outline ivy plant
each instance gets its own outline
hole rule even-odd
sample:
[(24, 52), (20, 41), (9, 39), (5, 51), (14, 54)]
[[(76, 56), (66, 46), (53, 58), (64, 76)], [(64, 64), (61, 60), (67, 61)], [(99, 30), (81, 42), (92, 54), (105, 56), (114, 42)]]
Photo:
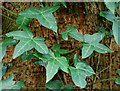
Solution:
[(76, 86), (83, 88), (85, 88), (87, 83), (86, 80), (87, 75), (88, 77), (92, 75), (93, 74), (95, 74), (94, 70), (84, 61), (78, 59), (78, 55), (76, 53), (74, 56), (74, 65), (75, 67), (70, 66), (69, 68), (71, 73), (72, 79)]
[[(116, 16), (115, 11), (119, 8), (115, 6), (117, 6), (117, 3), (115, 2), (107, 2), (107, 0), (105, 0), (106, 7), (110, 10), (106, 11), (102, 11), (100, 12), (100, 16), (104, 17), (105, 18), (111, 22), (112, 22), (112, 27), (113, 35), (115, 39), (116, 42), (119, 46), (120, 48), (120, 34), (119, 29), (120, 31), (120, 24), (119, 26), (120, 22), (120, 18), (119, 20), (120, 17), (118, 13)], [(119, 0), (118, 1), (119, 3)]]
[(45, 85), (47, 89), (52, 90), (67, 91), (65, 90), (74, 91), (73, 89), (74, 89), (72, 85), (71, 84), (63, 85), (61, 81), (57, 80), (53, 80), (55, 81), (51, 81), (49, 82)]
[(118, 74), (119, 76), (115, 79), (115, 83), (118, 84), (120, 84), (120, 69), (118, 69)]
[(2, 63), (0, 66), (0, 72), (1, 70), (0, 75), (0, 91), (7, 89), (18, 89), (18, 90), (22, 87), (24, 86), (24, 82), (22, 81), (18, 81), (17, 84), (14, 80), (13, 82), (14, 77), (12, 73), (8, 78), (7, 78), (4, 80), (2, 80), (2, 76), (4, 75), (7, 69), (7, 66), (4, 66)]
[[(74, 63), (74, 65), (72, 65), (69, 61), (70, 58), (65, 55), (74, 51), (63, 49), (61, 49), (59, 44), (54, 45), (51, 49), (47, 47), (47, 46), (44, 41), (46, 40), (44, 38), (39, 36), (35, 36), (27, 25), (30, 23), (30, 19), (33, 18), (37, 19), (41, 25), (51, 30), (56, 33), (57, 33), (58, 28), (53, 12), (54, 12), (60, 8), (60, 6), (56, 5), (52, 5), (54, 6), (50, 6), (38, 8), (29, 8), (19, 13), (15, 23), (19, 26), (19, 30), (6, 33), (6, 35), (8, 38), (3, 40), (0, 44), (2, 53), (0, 55), (0, 63), (1, 61), (5, 55), (6, 47), (12, 45), (16, 45), (14, 51), (13, 55), (13, 59), (20, 57), (21, 60), (24, 60), (32, 58), (34, 56), (38, 61), (34, 62), (41, 65), (45, 67), (46, 71), (46, 88), (51, 89), (49, 90), (53, 89), (58, 88), (56, 89), (62, 90), (72, 88), (70, 89), (74, 88), (70, 85), (63, 86), (59, 80), (52, 82), (51, 81), (60, 69), (61, 70), (70, 75), (71, 75), (73, 81), (75, 85), (81, 88), (85, 88), (87, 83), (86, 78), (91, 76), (95, 73), (91, 66), (90, 67), (84, 59), (88, 57), (95, 51), (99, 53), (110, 53), (114, 51), (110, 49), (109, 48), (100, 42), (104, 38), (105, 34), (103, 33), (98, 32), (91, 35), (89, 34), (82, 35), (80, 32), (79, 33), (76, 26), (69, 26), (71, 25), (66, 26), (66, 30), (60, 33), (61, 34), (63, 39), (66, 41), (70, 38), (69, 37), (74, 39), (82, 43), (82, 55), (82, 59), (79, 59), (79, 55), (75, 54), (73, 59)], [(115, 12), (117, 8), (115, 5), (117, 4), (115, 2), (111, 3), (105, 2), (106, 5), (109, 10), (110, 11), (103, 11), (99, 14), (102, 16), (113, 23), (112, 29), (115, 40), (118, 44), (120, 47), (120, 38), (119, 25), (120, 19), (119, 21), (119, 16), (115, 15)], [(16, 88), (19, 89), (23, 86), (24, 86), (23, 82), (19, 81), (16, 85), (14, 80), (13, 82), (14, 77), (12, 73), (8, 78), (4, 80), (0, 80), (0, 84), (4, 84), (3, 85), (0, 89), (6, 89), (4, 88), (12, 89)], [(67, 6), (66, 5), (63, 0), (63, 3), (60, 3), (65, 7)], [(116, 83), (118, 83), (118, 77)], [(27, 51), (28, 55), (25, 54)], [(55, 0), (58, 1), (60, 0)]]

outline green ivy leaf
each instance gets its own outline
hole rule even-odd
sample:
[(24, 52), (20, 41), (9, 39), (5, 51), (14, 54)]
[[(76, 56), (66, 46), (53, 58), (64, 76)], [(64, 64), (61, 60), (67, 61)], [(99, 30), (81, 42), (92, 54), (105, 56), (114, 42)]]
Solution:
[(113, 24), (112, 28), (114, 37), (116, 42), (119, 46), (120, 48), (120, 20), (117, 20), (113, 22)]
[(108, 11), (102, 11), (100, 12), (100, 16), (101, 16), (112, 22), (117, 18), (115, 16), (112, 12)]
[(20, 89), (23, 85), (24, 87), (24, 82), (20, 81), (15, 84), (15, 81), (13, 81), (14, 77), (12, 73), (8, 78), (4, 80), (0, 80), (0, 84), (2, 84), (2, 87), (1, 85), (0, 90), (5, 89)]
[(52, 48), (52, 49), (54, 52), (55, 56), (60, 56), (60, 54), (66, 54), (70, 52), (69, 50), (64, 49), (60, 49), (60, 44), (55, 44)]
[(33, 37), (33, 44), (35, 44), (34, 47), (37, 51), (43, 54), (47, 54), (48, 53), (48, 49), (46, 45), (43, 40), (43, 37), (41, 40), (41, 37), (37, 38), (39, 37), (35, 37), (34, 39)]
[(59, 67), (55, 62), (55, 60), (50, 60), (47, 65), (46, 70), (46, 75), (47, 79), (46, 77), (46, 83), (50, 81), (58, 71)]
[[(69, 65), (67, 59), (65, 57), (61, 56), (55, 56), (55, 54), (50, 50), (48, 54), (44, 55), (41, 57), (38, 58), (44, 61), (45, 59), (48, 63), (46, 68), (46, 72), (47, 76), (46, 74), (47, 78), (46, 82), (47, 82), (52, 79), (54, 75), (58, 72), (59, 68), (65, 72), (68, 73), (69, 72), (68, 69)], [(50, 69), (51, 69), (51, 70), (50, 71)]]
[(32, 49), (34, 47), (32, 43), (33, 43), (32, 40), (27, 40), (29, 41), (21, 41), (16, 45), (13, 55), (13, 59), (14, 59), (22, 54), (26, 51), (28, 51)]
[(40, 37), (37, 37), (33, 38), (33, 35), (30, 29), (26, 27), (25, 28), (24, 26), (23, 31), (16, 31), (5, 34), (9, 37), (12, 36), (15, 38), (13, 39), (17, 39), (21, 41), (16, 45), (13, 55), (13, 59), (19, 56), (25, 52), (26, 51), (28, 51), (32, 49), (33, 48), (34, 48), (39, 52), (43, 54), (47, 54), (48, 53), (48, 49), (45, 43), (44, 42), (44, 38)]
[(1, 50), (0, 55), (0, 63), (1, 61), (5, 55), (6, 51), (6, 47), (8, 46), (17, 44), (16, 40), (15, 40), (11, 38), (7, 38), (3, 40), (0, 44), (0, 52)]
[(48, 82), (46, 85), (45, 84), (46, 88), (48, 88), (50, 90), (56, 90), (54, 89), (61, 90), (59, 89), (63, 86), (62, 85), (61, 81), (57, 80), (53, 81)]
[(86, 76), (83, 76), (82, 72), (78, 69), (71, 67), (69, 67), (72, 77), (72, 79), (75, 85), (79, 87), (84, 88), (86, 87), (86, 83), (87, 85), (85, 78), (86, 80)]
[(6, 51), (6, 47), (1, 45), (3, 44), (1, 42), (0, 47), (0, 52), (1, 50), (0, 55), (0, 63), (5, 55)]
[(32, 32), (29, 28), (25, 27), (24, 26), (23, 31), (15, 31), (7, 33), (6, 36), (11, 37), (12, 35), (14, 39), (21, 40), (25, 41), (33, 37), (33, 36)]
[(30, 19), (26, 17), (19, 15), (16, 20), (16, 24), (21, 28), (22, 28), (26, 26), (30, 23)]
[(99, 42), (103, 39), (104, 35), (103, 33), (94, 33), (93, 35), (87, 34), (84, 35), (84, 42), (88, 43), (92, 43), (95, 42), (93, 43)]
[(56, 57), (57, 64), (60, 68), (62, 70), (67, 73), (68, 73), (68, 66), (69, 68), (68, 62), (66, 58), (62, 56), (63, 57)]
[(30, 18), (34, 18), (38, 19), (39, 22), (44, 26), (56, 32), (57, 32), (57, 28), (58, 28), (54, 17), (52, 13), (52, 12), (56, 11), (59, 7), (60, 6), (48, 6), (50, 7), (45, 7), (38, 9), (40, 8), (30, 8), (24, 11), (19, 14), (20, 15), (24, 17)]
[(69, 67), (72, 77), (72, 79), (76, 86), (83, 88), (85, 88), (87, 83), (86, 81), (86, 77), (88, 77), (92, 75), (93, 74), (95, 74), (94, 70), (85, 62), (83, 61), (79, 61), (79, 63), (78, 61), (76, 65), (74, 69), (74, 67)]
[(74, 57), (74, 65), (76, 66), (79, 60), (78, 59), (78, 54), (75, 54)]
[(84, 44), (82, 50), (82, 58), (86, 58), (92, 54), (94, 50), (94, 46), (93, 46), (90, 44)]
[(95, 51), (96, 51), (100, 53), (106, 53), (110, 52), (110, 53), (114, 51), (110, 49), (109, 48), (102, 44), (96, 43), (93, 44)]
[(117, 77), (115, 81), (116, 84), (120, 84), (120, 77)]
[(76, 68), (81, 70), (84, 71), (84, 76), (92, 76), (90, 75), (95, 74), (94, 70), (85, 62), (83, 61), (79, 61), (76, 66)]
[(83, 35), (81, 33), (77, 32), (71, 32), (70, 31), (69, 36), (79, 41), (83, 41)]
[(61, 33), (62, 37), (64, 40), (68, 40), (68, 36), (69, 36), (79, 41), (83, 41), (83, 35), (81, 33), (77, 32), (77, 27), (75, 26), (67, 26), (66, 29), (67, 27), (66, 31), (62, 32)]
[(68, 32), (61, 32), (62, 37), (64, 40), (68, 40)]
[(104, 0), (106, 7), (114, 14), (116, 7), (116, 6), (115, 2), (107, 2), (107, 0)]
[(67, 6), (65, 0), (53, 0), (53, 5), (55, 6), (61, 4), (66, 8), (67, 8)]

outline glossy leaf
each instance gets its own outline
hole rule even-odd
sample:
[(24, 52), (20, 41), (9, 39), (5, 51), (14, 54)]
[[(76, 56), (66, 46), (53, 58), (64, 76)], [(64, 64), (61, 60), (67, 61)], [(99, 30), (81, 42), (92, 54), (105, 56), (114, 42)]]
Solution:
[(53, 0), (53, 5), (56, 5), (54, 6), (61, 4), (66, 8), (67, 8), (65, 0)]
[(11, 38), (7, 38), (3, 40), (0, 44), (0, 63), (5, 55), (6, 51), (6, 47), (8, 46), (17, 44), (16, 40), (15, 40)]
[(87, 76), (92, 76), (90, 75), (95, 74), (94, 70), (85, 62), (83, 61), (79, 61), (76, 66), (76, 68), (81, 70), (84, 71), (84, 74), (82, 75)]
[(78, 59), (78, 54), (75, 54), (74, 57), (74, 65), (76, 66), (79, 60)]
[(0, 63), (5, 55), (6, 51), (6, 47), (3, 46), (2, 48), (2, 42), (0, 45)]
[(23, 40), (24, 41), (29, 39), (33, 37), (32, 31), (28, 28), (26, 27), (24, 27), (23, 31), (15, 31), (7, 33), (6, 36), (10, 37), (13, 36), (13, 38), (19, 40)]
[(19, 14), (20, 15), (24, 17), (30, 18), (34, 18), (38, 19), (39, 22), (44, 26), (56, 32), (57, 32), (57, 28), (58, 28), (54, 17), (52, 13), (52, 12), (56, 11), (59, 7), (60, 6), (48, 6), (50, 7), (45, 7), (38, 9), (40, 8), (30, 8), (24, 11)]
[(114, 51), (110, 49), (109, 48), (102, 44), (96, 43), (93, 44), (95, 51), (97, 51), (99, 53), (106, 53), (110, 52), (110, 53)]
[(115, 81), (116, 84), (120, 84), (120, 77), (117, 77)]
[(62, 37), (64, 40), (68, 40), (68, 32), (61, 32)]
[(70, 31), (69, 36), (79, 41), (83, 41), (83, 35), (81, 33), (77, 32), (71, 32)]
[(109, 11), (101, 11), (100, 13), (100, 17), (101, 16), (112, 22), (116, 19), (115, 15)]
[(83, 35), (81, 33), (77, 32), (77, 27), (75, 26), (67, 26), (66, 29), (67, 27), (66, 31), (62, 32), (61, 33), (62, 37), (64, 40), (68, 40), (68, 36), (69, 36), (79, 41), (83, 41)]
[(30, 23), (30, 19), (26, 17), (19, 15), (16, 20), (16, 24), (21, 28), (22, 28), (26, 26)]
[(46, 88), (48, 88), (50, 90), (56, 90), (54, 89), (61, 90), (59, 89), (63, 86), (62, 85), (61, 81), (57, 80), (53, 81), (48, 82), (46, 85), (45, 84)]
[(8, 66), (4, 66), (2, 62), (0, 65), (0, 80), (2, 80), (2, 76), (6, 73), (7, 67)]
[(72, 79), (75, 85), (81, 88), (85, 88), (87, 83), (86, 82), (85, 78), (86, 80), (86, 76), (83, 76), (83, 75), (80, 70), (72, 67), (71, 67), (69, 68), (71, 73)]
[(113, 24), (112, 28), (114, 37), (116, 42), (119, 46), (120, 48), (120, 21), (117, 21), (117, 20), (113, 22)]
[(64, 57), (56, 57), (57, 64), (60, 68), (62, 70), (67, 73), (68, 73), (68, 67), (69, 67), (67, 59)]
[(27, 40), (29, 41), (21, 41), (16, 45), (13, 55), (13, 59), (14, 59), (22, 54), (26, 51), (30, 50), (35, 46), (31, 45), (33, 44), (32, 40)]
[(94, 43), (92, 42), (96, 43), (97, 41), (97, 43), (101, 41), (103, 39), (104, 35), (103, 33), (94, 33), (93, 35), (87, 34), (84, 35), (84, 42), (89, 43)]
[(106, 7), (114, 14), (116, 7), (115, 2), (106, 2), (106, 0), (104, 0)]
[(82, 58), (86, 58), (90, 56), (93, 52), (94, 50), (94, 46), (93, 46), (90, 44), (84, 44), (82, 50)]
[(23, 85), (24, 87), (24, 83), (20, 81), (19, 82), (15, 84), (15, 81), (13, 81), (14, 77), (13, 74), (11, 75), (6, 79), (4, 80), (0, 80), (0, 84), (2, 84), (1, 88), (0, 86), (0, 91), (3, 89), (20, 89)]
[(46, 83), (50, 81), (58, 71), (59, 67), (55, 62), (54, 60), (50, 60), (52, 61), (48, 62), (46, 69), (46, 75), (47, 79), (46, 77)]
[(48, 53), (48, 49), (46, 45), (43, 40), (41, 42), (41, 38), (35, 37), (33, 40), (34, 48), (39, 52), (43, 54), (47, 54)]

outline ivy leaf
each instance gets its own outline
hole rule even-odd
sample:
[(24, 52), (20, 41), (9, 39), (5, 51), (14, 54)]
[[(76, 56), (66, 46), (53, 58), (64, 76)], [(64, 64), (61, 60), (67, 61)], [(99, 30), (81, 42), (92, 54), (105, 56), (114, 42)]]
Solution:
[(50, 60), (50, 62), (48, 62), (46, 69), (46, 75), (47, 79), (46, 77), (46, 83), (51, 80), (58, 71), (59, 67), (58, 64), (57, 66), (54, 60)]
[(61, 4), (66, 8), (67, 8), (65, 0), (53, 0), (53, 5), (55, 6)]
[(35, 44), (34, 47), (37, 51), (43, 54), (47, 54), (48, 53), (48, 49), (46, 45), (43, 40), (44, 39), (40, 37), (37, 37), (33, 38), (33, 44)]
[(63, 57), (56, 57), (57, 64), (60, 68), (62, 70), (67, 73), (68, 73), (68, 66), (69, 68), (68, 62), (66, 58), (62, 56)]
[(70, 32), (69, 36), (79, 41), (83, 41), (83, 35), (81, 33), (77, 32)]
[(92, 54), (94, 50), (94, 46), (93, 46), (90, 44), (84, 44), (82, 50), (82, 58), (86, 58)]
[(6, 51), (6, 47), (8, 46), (17, 44), (16, 40), (15, 40), (11, 38), (7, 38), (3, 40), (0, 44), (0, 52), (1, 50), (0, 55), (0, 63), (1, 61), (5, 55)]
[(69, 50), (64, 49), (60, 49), (60, 44), (55, 44), (52, 48), (52, 49), (54, 52), (55, 56), (60, 56), (60, 54), (66, 54), (70, 52)]
[(96, 51), (100, 53), (114, 52), (112, 51), (114, 50), (109, 49), (109, 48), (102, 44), (96, 43), (93, 44), (95, 51)]
[(104, 0), (106, 7), (114, 14), (116, 7), (116, 6), (115, 2), (107, 2), (107, 0)]
[(40, 8), (30, 8), (24, 11), (19, 14), (20, 15), (24, 17), (30, 18), (34, 18), (38, 19), (39, 22), (44, 26), (56, 32), (57, 32), (57, 28), (58, 28), (54, 17), (52, 13), (52, 12), (56, 11), (59, 7), (60, 6), (48, 6), (50, 7), (45, 7), (38, 9)]
[(68, 33), (66, 32), (61, 32), (62, 37), (64, 40), (68, 40)]
[(21, 28), (25, 27), (26, 26), (30, 23), (30, 19), (26, 17), (19, 15), (18, 16), (16, 20), (16, 24)]
[(67, 27), (66, 31), (62, 32), (61, 33), (62, 37), (64, 40), (68, 40), (68, 36), (69, 36), (79, 41), (83, 41), (83, 35), (81, 33), (77, 32), (77, 27), (75, 26), (67, 26), (66, 29)]
[(13, 59), (14, 59), (22, 54), (26, 51), (28, 51), (32, 49), (33, 48), (34, 48), (39, 52), (43, 54), (47, 54), (48, 53), (48, 49), (45, 43), (44, 42), (44, 38), (40, 37), (37, 37), (33, 38), (33, 35), (30, 29), (26, 27), (25, 28), (24, 26), (23, 31), (16, 31), (5, 34), (9, 37), (13, 36), (15, 40), (16, 39), (20, 40), (20, 42), (16, 45), (13, 55)]
[(116, 84), (120, 84), (120, 77), (117, 77), (115, 81)]
[(56, 51), (60, 49), (60, 44), (55, 44), (52, 48), (53, 51)]
[(27, 40), (29, 41), (21, 41), (16, 45), (13, 55), (13, 59), (14, 59), (22, 54), (26, 51), (31, 50), (33, 48), (33, 44), (32, 40)]
[(0, 55), (0, 63), (5, 55), (6, 51), (6, 47), (1, 45), (3, 44), (1, 42), (0, 47), (0, 52), (1, 50)]
[(112, 12), (108, 11), (102, 11), (100, 12), (100, 16), (101, 16), (112, 22), (117, 18), (115, 16)]
[(6, 36), (10, 37), (13, 36), (13, 38), (19, 40), (23, 40), (24, 41), (29, 39), (33, 37), (32, 31), (30, 29), (26, 27), (25, 28), (24, 26), (23, 31), (15, 31), (7, 33)]
[(78, 59), (78, 54), (75, 54), (74, 57), (74, 65), (76, 66), (79, 60)]
[(4, 66), (2, 62), (0, 65), (0, 72), (1, 70), (0, 75), (0, 80), (1, 80), (3, 75), (6, 73), (7, 67), (8, 66)]
[(81, 88), (85, 88), (87, 83), (86, 84), (86, 79), (85, 81), (86, 77), (85, 75), (84, 77), (80, 70), (72, 67), (69, 67), (72, 77), (72, 79), (75, 85)]
[(79, 61), (76, 66), (76, 68), (81, 70), (84, 71), (84, 76), (92, 76), (90, 75), (95, 74), (94, 70), (85, 62), (83, 61)]
[(61, 81), (57, 80), (53, 80), (55, 81), (51, 81), (49, 82), (45, 85), (47, 89), (48, 88), (49, 90), (53, 90), (56, 89), (61, 90), (59, 89), (63, 86), (62, 85)]
[(118, 73), (120, 77), (120, 69), (118, 69)]
[(20, 89), (23, 85), (24, 87), (24, 82), (20, 81), (15, 84), (15, 81), (13, 81), (14, 77), (12, 73), (8, 78), (4, 80), (0, 80), (0, 84), (2, 84), (2, 87), (1, 85), (0, 90), (5, 89)]
[(120, 48), (120, 24), (119, 26), (120, 20), (117, 20), (113, 22), (113, 24), (112, 28), (114, 37), (116, 42), (119, 46)]
[(94, 33), (93, 35), (87, 34), (84, 35), (84, 42), (89, 43), (96, 42), (94, 43), (99, 42), (103, 39), (104, 35), (103, 33)]

